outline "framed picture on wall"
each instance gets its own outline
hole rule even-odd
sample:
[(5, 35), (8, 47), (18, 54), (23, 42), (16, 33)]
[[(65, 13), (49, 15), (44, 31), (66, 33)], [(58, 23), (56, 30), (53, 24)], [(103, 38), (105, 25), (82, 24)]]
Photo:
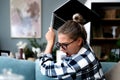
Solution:
[(41, 0), (10, 0), (10, 21), (11, 27), (10, 25), (11, 31), (11, 37), (14, 38), (31, 38), (35, 37), (36, 38), (40, 38), (41, 36)]

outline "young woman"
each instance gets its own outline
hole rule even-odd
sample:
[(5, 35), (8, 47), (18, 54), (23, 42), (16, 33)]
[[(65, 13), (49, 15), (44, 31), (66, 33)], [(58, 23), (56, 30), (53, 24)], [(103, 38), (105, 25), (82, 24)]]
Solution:
[(44, 50), (44, 55), (40, 57), (40, 63), (39, 61), (41, 71), (44, 75), (60, 80), (105, 80), (105, 79), (101, 66), (100, 62), (99, 62), (94, 53), (90, 47), (87, 43), (86, 38), (87, 38), (87, 34), (83, 26), (78, 22), (74, 20), (69, 20), (63, 24), (58, 30), (58, 43), (57, 41), (56, 46), (60, 48), (60, 50), (67, 54), (65, 58), (64, 58), (62, 62), (56, 63), (53, 60), (52, 55), (52, 51), (55, 41), (55, 34), (53, 29), (51, 28), (49, 28), (49, 30), (46, 34), (47, 45), (45, 51)]

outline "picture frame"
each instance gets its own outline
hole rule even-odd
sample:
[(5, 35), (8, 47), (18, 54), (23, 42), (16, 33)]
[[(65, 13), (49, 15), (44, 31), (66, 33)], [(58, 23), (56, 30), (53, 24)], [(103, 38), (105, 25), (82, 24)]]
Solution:
[(0, 50), (0, 56), (9, 56), (10, 55), (10, 51), (6, 50)]
[(10, 0), (10, 21), (11, 37), (14, 38), (34, 38), (32, 37), (37, 38), (41, 38), (41, 0)]

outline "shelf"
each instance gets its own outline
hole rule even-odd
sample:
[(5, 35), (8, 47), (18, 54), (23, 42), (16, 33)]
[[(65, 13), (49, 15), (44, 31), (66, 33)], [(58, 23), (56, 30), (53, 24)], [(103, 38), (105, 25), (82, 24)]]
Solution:
[(94, 40), (98, 41), (101, 40), (99, 41), (104, 40), (102, 41), (113, 40), (111, 41), (119, 40), (119, 38), (94, 38), (90, 40)]
[[(120, 41), (120, 3), (108, 2), (101, 2), (103, 3), (97, 2), (93, 2), (91, 8), (94, 11), (98, 14), (99, 14), (100, 18), (99, 17), (98, 21), (94, 22), (91, 22), (91, 30), (90, 34), (91, 32), (90, 36), (91, 34), (90, 44), (93, 48), (96, 53), (96, 55), (101, 54), (99, 55), (103, 55), (104, 58), (105, 55), (109, 56), (110, 54), (112, 49), (118, 49), (120, 44), (118, 41)], [(113, 34), (115, 34), (112, 32), (116, 32), (115, 33), (116, 38), (113, 38)], [(113, 28), (111, 27), (116, 26), (117, 28), (113, 30)], [(111, 57), (107, 57), (109, 58)]]
[(108, 18), (104, 18), (101, 20), (108, 21), (120, 21), (120, 18), (113, 18), (115, 19)]
[(92, 2), (92, 7), (97, 8), (111, 8), (116, 7), (116, 8), (120, 7), (120, 2)]
[[(111, 48), (113, 45), (117, 45), (116, 44), (119, 39), (117, 38), (94, 38), (90, 40), (90, 44), (92, 45), (109, 45)], [(104, 47), (106, 46), (102, 46)]]
[(100, 25), (120, 25), (120, 18), (113, 19), (105, 18), (99, 21), (101, 22), (98, 22), (102, 24)]

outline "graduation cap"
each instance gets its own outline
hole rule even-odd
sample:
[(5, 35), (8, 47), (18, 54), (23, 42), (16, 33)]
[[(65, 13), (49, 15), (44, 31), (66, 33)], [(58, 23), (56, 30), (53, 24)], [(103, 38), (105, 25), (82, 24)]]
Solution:
[(54, 11), (52, 17), (53, 15), (53, 19), (52, 22), (53, 20), (52, 24), (53, 28), (57, 30), (60, 26), (61, 26), (68, 20), (72, 20), (72, 18), (75, 13), (79, 13), (81, 16), (82, 14), (82, 16), (84, 20), (83, 25), (87, 23), (87, 22), (94, 21), (98, 18), (99, 18), (98, 14), (91, 10), (83, 4), (81, 3), (79, 2), (81, 1), (75, 0), (70, 0), (64, 4), (56, 10)]

